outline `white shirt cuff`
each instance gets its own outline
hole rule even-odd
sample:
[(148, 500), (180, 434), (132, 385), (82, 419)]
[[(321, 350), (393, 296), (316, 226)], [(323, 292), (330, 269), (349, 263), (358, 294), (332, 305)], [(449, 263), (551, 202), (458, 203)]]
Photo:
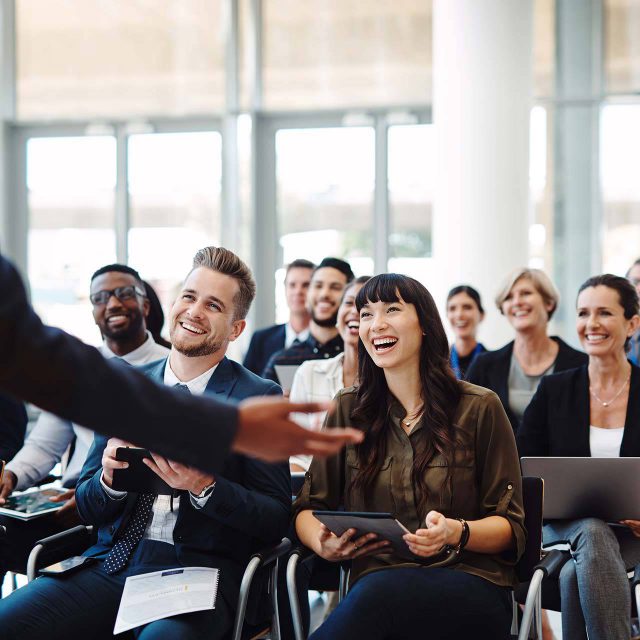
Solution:
[(124, 499), (127, 495), (127, 491), (118, 491), (108, 487), (104, 481), (104, 470), (100, 477), (100, 483), (103, 489), (108, 497), (114, 500), (120, 500)]
[(202, 498), (199, 498), (195, 495), (189, 491), (189, 495), (192, 506), (197, 509), (202, 509), (206, 504), (213, 494), (215, 490), (215, 482), (210, 493)]

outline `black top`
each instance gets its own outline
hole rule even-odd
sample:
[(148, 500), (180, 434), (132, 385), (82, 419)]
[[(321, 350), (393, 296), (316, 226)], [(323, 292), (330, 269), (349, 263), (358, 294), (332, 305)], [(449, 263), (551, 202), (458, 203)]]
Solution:
[(24, 404), (4, 394), (0, 394), (0, 459), (7, 461), (11, 460), (21, 448), (23, 444), (28, 420)]
[(299, 365), (308, 360), (325, 359), (334, 357), (344, 350), (344, 345), (343, 340), (339, 334), (327, 342), (322, 344), (311, 335), (303, 342), (295, 343), (290, 347), (279, 351), (272, 355), (262, 374), (263, 378), (269, 379), (275, 382), (279, 382), (275, 369), (275, 365)]
[[(515, 432), (517, 432), (520, 423), (510, 407), (508, 384), (509, 372), (513, 351), (514, 343), (513, 341), (498, 350), (486, 352), (477, 356), (471, 365), (467, 373), (466, 379), (470, 382), (493, 390), (499, 397)], [(556, 373), (588, 364), (588, 355), (571, 347), (558, 337), (551, 337), (560, 346), (555, 362), (554, 373)]]
[[(517, 438), (520, 456), (590, 457), (590, 406), (588, 369), (586, 365), (579, 368), (547, 376), (541, 381), (535, 394), (525, 412)], [(632, 365), (628, 404), (620, 453), (620, 457), (633, 457), (640, 456), (640, 368)]]

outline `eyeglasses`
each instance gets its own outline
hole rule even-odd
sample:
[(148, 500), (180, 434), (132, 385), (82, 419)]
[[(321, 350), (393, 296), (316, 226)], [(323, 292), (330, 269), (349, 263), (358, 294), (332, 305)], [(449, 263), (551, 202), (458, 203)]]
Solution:
[(138, 295), (145, 297), (145, 293), (135, 286), (130, 285), (126, 286), (118, 287), (112, 290), (102, 290), (92, 294), (89, 296), (91, 303), (95, 306), (102, 305), (106, 305), (111, 297), (111, 296), (115, 296), (118, 300), (122, 302), (133, 299)]

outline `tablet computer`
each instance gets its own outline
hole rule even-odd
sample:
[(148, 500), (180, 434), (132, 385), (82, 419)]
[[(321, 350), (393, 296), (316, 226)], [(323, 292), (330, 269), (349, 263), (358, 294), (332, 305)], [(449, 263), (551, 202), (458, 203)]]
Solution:
[(29, 489), (24, 492), (16, 492), (7, 498), (4, 506), (0, 508), (0, 514), (23, 520), (28, 520), (40, 517), (48, 513), (52, 513), (61, 509), (65, 502), (52, 502), (50, 498), (66, 493), (67, 489), (58, 487), (45, 487), (47, 488)]
[(621, 457), (615, 458), (570, 457), (522, 457), (521, 464), (523, 475), (541, 477), (544, 481), (544, 491), (543, 514), (544, 519), (573, 519), (592, 517), (614, 522), (626, 519), (640, 520), (640, 458)]
[(409, 530), (389, 513), (367, 512), (321, 511), (312, 511), (313, 515), (338, 537), (351, 528), (357, 529), (352, 539), (356, 539), (361, 536), (370, 533), (378, 534), (378, 540), (386, 540), (390, 542), (395, 553), (400, 556), (412, 560), (418, 558), (409, 549), (403, 537)]
[(114, 469), (112, 487), (115, 491), (172, 495), (173, 489), (142, 462), (144, 458), (152, 459), (151, 453), (146, 449), (134, 447), (118, 447), (115, 456), (117, 460), (129, 462), (129, 466), (125, 469)]
[(282, 388), (284, 393), (286, 394), (290, 393), (292, 386), (295, 374), (299, 367), (299, 365), (275, 365), (275, 370), (279, 383)]

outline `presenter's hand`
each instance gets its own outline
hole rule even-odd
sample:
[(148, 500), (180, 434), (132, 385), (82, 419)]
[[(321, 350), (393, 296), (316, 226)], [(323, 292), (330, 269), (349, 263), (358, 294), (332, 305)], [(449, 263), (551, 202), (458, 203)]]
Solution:
[(640, 537), (640, 521), (636, 520), (621, 520), (621, 524), (627, 525), (635, 537)]
[(334, 428), (318, 432), (309, 431), (293, 421), (288, 415), (293, 412), (310, 413), (329, 410), (329, 403), (291, 403), (283, 398), (267, 397), (251, 399), (243, 402), (239, 405), (237, 434), (232, 446), (234, 451), (259, 458), (269, 462), (286, 460), (295, 453), (325, 457), (336, 453), (347, 444), (362, 442), (363, 432), (350, 428)]
[(143, 462), (172, 488), (178, 490), (186, 490), (195, 495), (199, 495), (204, 488), (212, 484), (215, 480), (214, 476), (207, 474), (196, 468), (185, 465), (179, 463), (165, 458), (157, 454), (152, 452), (153, 461), (144, 457)]
[(0, 484), (0, 505), (5, 504), (7, 499), (11, 494), (14, 490), (17, 484), (17, 476), (13, 472), (9, 470), (5, 470), (2, 480)]
[(329, 561), (337, 562), (374, 554), (388, 552), (390, 548), (390, 543), (385, 540), (379, 541), (376, 533), (366, 534), (354, 539), (355, 529), (349, 529), (338, 537), (328, 529), (325, 525), (321, 524), (318, 534), (318, 544), (316, 551), (321, 557)]
[(430, 557), (439, 553), (446, 544), (457, 544), (462, 532), (462, 526), (458, 521), (446, 519), (444, 515), (436, 511), (431, 511), (427, 514), (426, 521), (427, 528), (423, 529), (419, 529), (413, 534), (406, 534), (403, 536), (408, 545), (410, 550), (415, 554), (422, 557)]
[(116, 469), (124, 469), (129, 467), (127, 462), (116, 460), (116, 450), (120, 447), (130, 447), (135, 446), (128, 442), (118, 438), (110, 438), (108, 441), (103, 453), (102, 460), (103, 473), (102, 478), (105, 483), (108, 487), (112, 487), (113, 477), (113, 471)]

